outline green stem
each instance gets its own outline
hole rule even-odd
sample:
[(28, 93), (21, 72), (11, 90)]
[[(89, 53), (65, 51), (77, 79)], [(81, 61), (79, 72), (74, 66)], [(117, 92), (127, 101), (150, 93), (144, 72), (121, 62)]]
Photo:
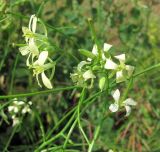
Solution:
[(4, 149), (3, 148), (3, 152), (6, 152), (8, 147), (9, 146), (12, 139), (18, 127), (18, 126), (19, 125), (15, 126), (10, 136)]
[(80, 109), (83, 102), (84, 100), (85, 102), (84, 98), (86, 89), (85, 91), (85, 88), (83, 88), (81, 95), (81, 97), (78, 104), (77, 111), (77, 116), (79, 128), (87, 143), (90, 144), (88, 139), (82, 127), (80, 120)]
[[(63, 116), (63, 117), (55, 126), (50, 132), (46, 138), (47, 140), (52, 134), (64, 120), (70, 115), (72, 114), (70, 113), (72, 113), (76, 110), (77, 106), (76, 104), (75, 107), (72, 108), (68, 113)], [(95, 94), (84, 101), (83, 104), (88, 103), (88, 105), (93, 102), (96, 98), (98, 96), (103, 93), (101, 92), (101, 90), (100, 92), (96, 93)], [(86, 109), (85, 107), (83, 110)]]
[(75, 127), (77, 123), (77, 119), (76, 119), (73, 124), (72, 124), (67, 136), (67, 137), (64, 144), (63, 149), (65, 149), (67, 145), (67, 141), (68, 142), (72, 132), (73, 132), (73, 130)]
[(98, 125), (95, 131), (93, 139), (90, 145), (89, 146), (88, 152), (92, 152), (93, 146), (99, 134), (100, 130), (100, 125)]
[(137, 73), (133, 75), (133, 79), (134, 78), (145, 73), (154, 69), (160, 67), (160, 63), (157, 64), (145, 69), (144, 70)]
[(12, 72), (11, 80), (10, 85), (10, 89), (9, 94), (12, 93), (13, 88), (13, 84), (15, 75), (16, 67), (18, 62), (19, 56), (19, 52), (16, 57), (15, 61)]
[(97, 46), (98, 51), (99, 59), (101, 58), (102, 54), (99, 44), (99, 42), (98, 42), (95, 30), (93, 23), (93, 21), (90, 17), (88, 20), (89, 27), (91, 32), (92, 39)]
[[(60, 136), (61, 136), (61, 132), (62, 134), (69, 126), (73, 120), (76, 114), (76, 111), (75, 111), (71, 118), (70, 118), (68, 122), (62, 130), (55, 136), (43, 143), (34, 151), (37, 152), (39, 151), (46, 146), (51, 143), (55, 140)], [(84, 100), (83, 104), (86, 104), (87, 102), (87, 105), (91, 103), (96, 100), (96, 96), (97, 97), (101, 94), (102, 94), (101, 90), (100, 92), (96, 93), (91, 97), (90, 97), (85, 100)], [(63, 116), (65, 117), (60, 120), (60, 123), (57, 124), (52, 131), (53, 132), (63, 121), (67, 116)], [(76, 110), (77, 106), (75, 106), (71, 111), (74, 112), (72, 111)], [(87, 107), (86, 105), (81, 113), (83, 113)], [(48, 137), (47, 137), (48, 139), (51, 135), (51, 132)], [(67, 115), (71, 114), (69, 113), (71, 112), (67, 113)]]
[(68, 86), (70, 87), (65, 87), (54, 89), (42, 91), (34, 92), (30, 93), (26, 93), (11, 95), (6, 95), (0, 96), (0, 99), (7, 99), (12, 98), (27, 97), (36, 95), (43, 94), (53, 93), (66, 90), (71, 90), (77, 88), (81, 88), (78, 86)]

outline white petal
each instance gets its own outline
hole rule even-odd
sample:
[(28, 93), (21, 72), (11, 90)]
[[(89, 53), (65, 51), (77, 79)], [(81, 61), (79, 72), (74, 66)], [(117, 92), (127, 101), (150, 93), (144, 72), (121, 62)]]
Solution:
[(15, 106), (13, 111), (15, 112), (13, 113), (18, 113), (19, 110), (18, 107)]
[(96, 77), (91, 70), (87, 70), (83, 75), (83, 77), (85, 80), (85, 81), (89, 79), (96, 78)]
[(104, 46), (103, 51), (105, 52), (109, 51), (109, 50), (112, 46), (112, 45), (105, 43), (104, 42)]
[(104, 68), (107, 69), (115, 69), (119, 66), (110, 59), (106, 59), (106, 62)]
[(134, 68), (134, 66), (127, 65), (125, 66), (127, 71), (128, 71), (128, 75), (129, 77), (133, 74)]
[(13, 119), (13, 123), (12, 126), (16, 126), (16, 125), (20, 124), (20, 122), (19, 118), (14, 117), (16, 118)]
[(38, 76), (40, 75), (36, 74), (36, 78), (39, 86), (42, 87), (39, 81), (39, 77)]
[(91, 63), (85, 61), (81, 61), (78, 65), (77, 67), (79, 71), (80, 70), (81, 70), (84, 65), (89, 64)]
[(9, 113), (10, 112), (14, 110), (14, 106), (9, 106), (8, 109)]
[(122, 69), (121, 71), (117, 71), (116, 74), (116, 82), (119, 83), (125, 81), (125, 78), (123, 74), (123, 73)]
[(114, 104), (116, 103), (112, 104), (109, 106), (109, 110), (112, 112), (114, 112), (118, 111), (119, 107), (118, 104)]
[(119, 61), (124, 63), (125, 61), (125, 54), (122, 54), (114, 57), (119, 60)]
[(36, 30), (37, 18), (35, 15), (31, 15), (29, 23), (29, 28), (34, 34)]
[(105, 60), (107, 59), (104, 54), (103, 52), (102, 54), (102, 59)]
[(29, 22), (29, 30), (32, 30), (31, 27), (32, 22), (34, 15), (31, 15)]
[(131, 112), (131, 107), (129, 106), (125, 106), (126, 112), (126, 116), (129, 116)]
[(96, 44), (93, 46), (92, 52), (94, 55), (98, 55), (98, 48)]
[(39, 56), (38, 59), (38, 63), (39, 65), (43, 65), (45, 62), (48, 56), (48, 51), (42, 51)]
[(29, 47), (28, 46), (24, 46), (19, 48), (20, 53), (24, 56), (28, 54), (29, 52)]
[(124, 101), (123, 102), (126, 106), (130, 106), (128, 105), (132, 106), (136, 106), (138, 104), (131, 98), (129, 98)]
[(119, 89), (115, 89), (117, 90), (111, 92), (112, 96), (114, 99), (116, 103), (117, 104), (118, 104), (120, 97), (120, 93)]
[(92, 61), (92, 59), (91, 58), (87, 58), (87, 61)]
[(44, 72), (43, 71), (41, 75), (42, 77), (42, 81), (45, 86), (49, 89), (52, 89), (53, 88), (51, 82), (50, 81), (46, 76)]
[(35, 43), (33, 38), (30, 38), (29, 41), (29, 48), (31, 53), (35, 55), (38, 55), (39, 53), (37, 45)]

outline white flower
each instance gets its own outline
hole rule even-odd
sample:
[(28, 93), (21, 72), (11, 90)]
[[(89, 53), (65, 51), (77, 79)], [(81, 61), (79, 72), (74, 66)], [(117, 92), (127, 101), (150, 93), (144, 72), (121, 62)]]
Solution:
[(22, 27), (22, 30), (25, 37), (26, 43), (28, 43), (29, 39), (34, 37), (35, 31), (36, 33), (36, 28), (38, 19), (35, 15), (31, 15), (29, 23), (28, 28), (26, 27)]
[(91, 79), (96, 78), (96, 77), (91, 70), (87, 70), (83, 75), (84, 80), (87, 81), (89, 79)]
[(106, 68), (104, 69), (108, 69), (115, 70), (116, 72), (116, 82), (118, 83), (123, 81), (126, 80), (126, 77), (130, 77), (132, 74), (134, 70), (134, 67), (129, 65), (126, 65), (125, 62), (125, 54), (122, 54), (114, 57), (119, 60), (120, 64), (121, 65), (118, 65), (110, 59), (106, 59), (106, 63), (104, 67)]
[[(33, 61), (34, 57), (39, 55), (39, 51), (34, 38), (34, 34), (36, 31), (37, 20), (38, 20), (36, 16), (35, 15), (31, 15), (29, 23), (29, 28), (23, 27), (22, 26), (22, 30), (24, 34), (27, 45), (19, 48), (20, 51), (23, 56), (28, 55), (27, 62), (26, 60), (26, 65), (29, 66), (33, 63)], [(32, 62), (30, 65), (30, 56), (32, 60)]]
[(130, 116), (129, 115), (131, 112), (131, 106), (136, 106), (137, 103), (131, 98), (127, 98), (126, 100), (122, 101), (122, 105), (120, 102), (120, 93), (119, 89), (116, 90), (111, 92), (113, 93), (111, 93), (115, 101), (115, 103), (114, 103), (109, 106), (109, 110), (113, 112), (117, 112), (119, 108), (119, 107), (124, 106), (126, 110), (126, 116)]
[[(27, 66), (30, 66), (33, 62), (34, 57), (38, 56), (39, 55), (39, 51), (37, 46), (34, 40), (34, 38), (30, 38), (27, 45), (19, 48), (20, 53), (24, 56), (27, 55), (28, 55), (28, 57), (26, 63)], [(30, 65), (30, 59), (31, 57), (31, 61), (32, 61)]]
[[(105, 43), (104, 44), (102, 52), (102, 59), (105, 60), (106, 58), (104, 54), (104, 53), (109, 51), (109, 50), (112, 46), (112, 45)], [(95, 54), (93, 55), (98, 56), (98, 48), (96, 44), (95, 43), (92, 50), (92, 54)], [(89, 58), (86, 60), (90, 61), (93, 59)]]
[(54, 65), (50, 63), (48, 64), (44, 64), (47, 59), (48, 55), (48, 51), (42, 51), (39, 56), (37, 61), (34, 62), (32, 68), (33, 68), (33, 72), (35, 76), (36, 74), (36, 78), (39, 86), (41, 87), (41, 85), (39, 81), (39, 74), (41, 74), (42, 81), (45, 86), (50, 89), (52, 89), (52, 85), (50, 81), (45, 74), (44, 71), (52, 67)]

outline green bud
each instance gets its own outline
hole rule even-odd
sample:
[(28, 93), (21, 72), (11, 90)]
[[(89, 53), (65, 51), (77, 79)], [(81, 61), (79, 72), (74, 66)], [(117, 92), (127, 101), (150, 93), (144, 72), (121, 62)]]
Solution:
[(79, 52), (83, 55), (89, 58), (94, 59), (95, 57), (95, 55), (90, 52), (90, 51), (82, 49), (79, 49)]
[(106, 79), (105, 77), (101, 77), (99, 81), (99, 87), (101, 91), (103, 90), (105, 85)]

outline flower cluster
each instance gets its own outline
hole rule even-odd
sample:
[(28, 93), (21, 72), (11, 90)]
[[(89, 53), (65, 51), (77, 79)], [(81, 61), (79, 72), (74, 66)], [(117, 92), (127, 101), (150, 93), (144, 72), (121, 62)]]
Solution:
[[(103, 49), (99, 49), (96, 44), (93, 46), (92, 53), (86, 50), (83, 50), (80, 52), (86, 56), (88, 56), (87, 61), (81, 61), (78, 65), (76, 70), (75, 73), (71, 74), (71, 77), (73, 81), (74, 82), (78, 85), (80, 85), (84, 84), (84, 82), (90, 79), (92, 80), (96, 78), (96, 74), (103, 73), (105, 76), (108, 72), (108, 78), (112, 78), (115, 74), (116, 76), (116, 82), (119, 83), (126, 80), (127, 79), (131, 76), (134, 70), (134, 67), (130, 65), (126, 65), (125, 62), (125, 54), (123, 54), (112, 57), (109, 51), (111, 49), (112, 45), (105, 43), (104, 44)], [(119, 63), (118, 64), (113, 60), (118, 60)]]
[(31, 111), (30, 107), (32, 104), (32, 103), (30, 100), (27, 104), (26, 102), (17, 100), (17, 98), (14, 98), (12, 103), (9, 107), (8, 105), (8, 111), (10, 114), (13, 121), (13, 126), (18, 125), (20, 122), (20, 117), (26, 114), (27, 113), (31, 113)]
[(26, 61), (26, 65), (31, 69), (33, 70), (33, 76), (35, 76), (37, 80), (39, 86), (42, 87), (40, 82), (39, 79), (39, 75), (41, 75), (42, 83), (43, 81), (44, 86), (50, 89), (52, 88), (52, 85), (50, 79), (53, 77), (48, 78), (45, 73), (46, 70), (52, 69), (52, 73), (54, 72), (55, 66), (55, 62), (54, 62), (50, 59), (48, 55), (49, 53), (46, 49), (45, 45), (47, 45), (47, 36), (46, 29), (44, 29), (45, 34), (42, 34), (36, 33), (37, 22), (40, 20), (34, 15), (32, 15), (29, 22), (29, 27), (22, 27), (22, 30), (25, 38), (26, 44), (23, 46), (19, 48), (20, 52), (23, 56), (28, 56)]
[[(80, 49), (80, 53), (87, 57), (87, 61), (82, 61), (80, 62), (75, 70), (75, 72), (71, 74), (71, 78), (76, 85), (88, 87), (93, 87), (94, 81), (96, 81), (96, 77), (98, 80), (100, 89), (103, 90), (107, 89), (108, 82), (115, 78), (114, 77), (115, 75), (116, 83), (118, 83), (123, 82), (131, 77), (134, 71), (134, 66), (128, 65), (126, 63), (126, 59), (125, 54), (115, 55), (117, 56), (112, 56), (110, 52), (112, 45), (105, 43), (104, 42), (103, 49), (99, 48), (96, 44), (93, 47), (92, 52), (85, 50)], [(112, 94), (115, 100), (115, 103), (110, 105), (109, 109), (113, 112), (116, 112), (119, 108), (120, 107), (124, 106), (126, 109), (127, 113), (126, 115), (128, 116), (131, 110), (130, 106), (135, 105), (137, 104), (130, 98), (127, 99), (121, 103), (119, 99), (120, 95), (119, 90), (117, 90), (113, 93), (112, 91)], [(88, 82), (90, 82), (90, 85), (88, 85)]]

